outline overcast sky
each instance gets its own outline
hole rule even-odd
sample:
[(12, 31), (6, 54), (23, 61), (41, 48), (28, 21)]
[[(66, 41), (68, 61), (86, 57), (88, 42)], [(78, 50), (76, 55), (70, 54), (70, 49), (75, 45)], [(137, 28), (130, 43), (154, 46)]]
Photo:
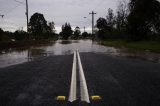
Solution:
[[(107, 13), (107, 9), (110, 8), (111, 8), (114, 10), (116, 10), (118, 3), (119, 0), (28, 0), (29, 4), (29, 17), (35, 13), (36, 12), (42, 13), (47, 21), (51, 21), (55, 22), (55, 24), (57, 32), (61, 31), (61, 27), (65, 22), (69, 22), (73, 27), (78, 26), (82, 29), (85, 25), (89, 31), (91, 24), (91, 15), (89, 15), (89, 11), (90, 13), (93, 9), (97, 13), (95, 21), (98, 17), (105, 17)], [(26, 30), (26, 23), (25, 8), (25, 0), (0, 0), (0, 15), (2, 14), (6, 15), (2, 19), (0, 16), (0, 27), (4, 29), (5, 30), (14, 31), (23, 27), (24, 30)], [(17, 1), (24, 2), (23, 4), (21, 4), (15, 1)], [(84, 17), (88, 17), (86, 19), (82, 18)]]

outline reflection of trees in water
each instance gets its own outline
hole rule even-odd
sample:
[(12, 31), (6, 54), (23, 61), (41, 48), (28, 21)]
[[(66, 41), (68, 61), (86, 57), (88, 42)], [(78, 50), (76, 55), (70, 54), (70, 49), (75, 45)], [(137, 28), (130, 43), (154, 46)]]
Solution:
[(33, 48), (39, 48), (40, 47), (45, 48), (51, 46), (52, 46), (57, 42), (53, 41), (47, 42), (49, 41), (45, 42), (44, 40), (43, 44), (41, 41), (39, 44), (31, 45), (26, 45), (23, 47), (17, 47), (4, 49), (0, 49), (0, 54), (12, 53), (13, 52), (19, 53), (27, 51), (32, 47)]
[(79, 43), (79, 41), (77, 40), (63, 40), (58, 43), (63, 44), (68, 44), (75, 43)]
[(13, 52), (20, 53), (24, 52), (29, 48), (10, 48), (8, 49), (2, 50), (1, 49), (0, 54), (12, 53)]
[(71, 44), (73, 42), (69, 40), (63, 40), (59, 43), (62, 44)]
[(73, 53), (73, 51), (71, 50), (67, 50), (69, 51), (63, 51), (62, 53), (63, 55), (67, 55)]
[(43, 49), (28, 49), (28, 61), (32, 61), (32, 59), (34, 59), (36, 57), (42, 56), (46, 56), (45, 50)]
[(79, 40), (72, 40), (72, 43), (79, 43)]

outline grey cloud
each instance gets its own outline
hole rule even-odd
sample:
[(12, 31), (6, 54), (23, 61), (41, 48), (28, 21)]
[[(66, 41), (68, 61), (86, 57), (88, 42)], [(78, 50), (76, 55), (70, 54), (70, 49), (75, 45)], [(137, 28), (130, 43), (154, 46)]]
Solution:
[[(66, 22), (70, 22), (73, 26), (85, 27), (83, 26), (90, 27), (91, 25), (91, 16), (88, 14), (93, 10), (95, 10), (97, 12), (96, 19), (99, 17), (105, 17), (108, 8), (112, 8), (112, 9), (116, 10), (117, 2), (119, 0), (28, 0), (29, 4), (29, 14), (30, 16), (36, 12), (43, 13), (47, 21), (54, 21), (57, 27), (62, 27), (60, 26)], [(10, 26), (11, 25), (15, 27), (15, 29), (12, 28), (12, 32), (13, 31), (23, 26), (24, 28), (26, 25), (25, 6), (24, 4), (12, 10), (12, 12), (11, 12), (4, 17), (3, 21), (7, 22), (6, 23), (2, 22), (1, 23), (2, 19), (0, 21), (0, 27), (5, 28), (7, 31), (6, 25)], [(19, 4), (13, 0), (0, 0), (0, 12), (4, 14), (11, 9), (15, 7), (15, 6)], [(84, 16), (88, 18), (89, 19), (85, 19), (83, 18)], [(21, 1), (25, 1), (23, 0), (18, 0)], [(13, 25), (13, 22), (14, 23), (16, 24)], [(11, 21), (12, 24), (10, 24)]]

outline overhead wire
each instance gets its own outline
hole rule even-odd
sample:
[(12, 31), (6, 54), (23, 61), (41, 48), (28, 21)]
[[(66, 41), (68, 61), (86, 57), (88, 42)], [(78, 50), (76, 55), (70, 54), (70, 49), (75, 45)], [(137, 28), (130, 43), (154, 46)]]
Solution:
[(25, 0), (23, 0), (23, 2), (22, 2), (15, 0), (14, 1), (18, 3), (16, 6), (7, 11), (4, 15), (7, 15), (13, 11), (24, 3)]
[(95, 8), (94, 10), (100, 9), (99, 8), (105, 0), (101, 0)]
[[(21, 2), (22, 1), (12, 0), (18, 3), (16, 6), (10, 9), (6, 12), (4, 14), (5, 17), (10, 13), (12, 12), (17, 8), (23, 4), (24, 4), (24, 1), (26, 0), (24, 0)], [(12, 25), (17, 26), (16, 23), (10, 22), (6, 22)], [(5, 20), (1, 20), (1, 23), (5, 22), (3, 21)], [(2, 26), (1, 25), (1, 27), (2, 27)], [(4, 26), (4, 28), (5, 28), (5, 27)]]
[(25, 3), (17, 0), (13, 0), (16, 2), (21, 3), (19, 4), (23, 4)]

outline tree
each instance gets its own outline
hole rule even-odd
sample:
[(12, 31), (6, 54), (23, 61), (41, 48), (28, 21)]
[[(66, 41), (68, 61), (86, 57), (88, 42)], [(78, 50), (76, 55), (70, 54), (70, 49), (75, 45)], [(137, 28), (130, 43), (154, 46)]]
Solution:
[(129, 14), (128, 6), (128, 2), (127, 4), (126, 0), (121, 0), (123, 1), (120, 1), (118, 6), (116, 20), (116, 27), (120, 33), (120, 31), (122, 31), (126, 30), (127, 22), (128, 12)]
[(0, 29), (0, 42), (3, 41), (9, 41), (9, 38), (1, 28)]
[(3, 41), (4, 39), (4, 32), (0, 27), (0, 41)]
[(14, 32), (15, 40), (23, 40), (27, 39), (27, 32), (26, 32), (22, 30), (18, 30)]
[(0, 35), (5, 32), (0, 28)]
[(49, 22), (48, 25), (51, 32), (51, 33), (55, 33), (55, 26), (54, 22)]
[(108, 10), (108, 13), (106, 17), (107, 25), (111, 28), (113, 28), (115, 23), (115, 19), (113, 11), (110, 7)]
[(128, 29), (131, 35), (132, 35), (131, 37), (136, 40), (148, 39), (150, 34), (156, 33), (160, 33), (160, 26), (159, 28), (160, 22), (160, 2), (159, 2), (156, 0), (131, 0), (130, 5), (129, 3), (130, 13), (128, 17)]
[(80, 37), (81, 32), (79, 27), (77, 26), (75, 29), (73, 37), (74, 38), (76, 39)]
[(43, 14), (37, 13), (36, 13), (32, 15), (30, 19), (29, 26), (29, 32), (35, 35), (37, 36), (35, 37), (39, 37), (42, 38), (40, 36), (46, 33), (51, 32), (52, 29), (47, 25), (47, 22), (44, 17)]
[(99, 29), (98, 33), (98, 37), (102, 39), (104, 39), (106, 35), (105, 35), (108, 30), (109, 32), (110, 28), (108, 26), (107, 22), (105, 18), (99, 18), (97, 21), (97, 28)]
[(67, 39), (71, 36), (73, 32), (70, 24), (69, 23), (65, 23), (65, 25), (62, 25), (62, 32), (61, 30), (60, 34), (62, 37), (62, 39)]
[(107, 23), (106, 19), (100, 17), (97, 21), (97, 27), (99, 30), (103, 30), (106, 29), (107, 25)]
[(82, 35), (83, 38), (85, 38), (89, 37), (89, 34), (87, 32), (83, 32)]

